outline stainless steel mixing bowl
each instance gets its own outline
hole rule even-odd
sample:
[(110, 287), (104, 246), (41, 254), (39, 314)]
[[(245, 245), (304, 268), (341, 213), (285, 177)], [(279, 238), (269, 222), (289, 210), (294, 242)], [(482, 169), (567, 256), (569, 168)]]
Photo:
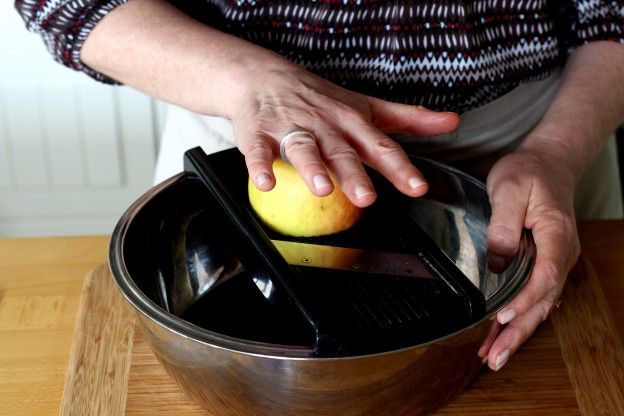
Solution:
[[(486, 299), (486, 313), (482, 320), (457, 332), (413, 347), (364, 356), (332, 358), (315, 357), (310, 346), (279, 343), (257, 336), (246, 338), (225, 334), (218, 329), (220, 320), (227, 322), (231, 313), (249, 320), (253, 326), (265, 324), (271, 317), (256, 317), (243, 297), (205, 311), (206, 317), (218, 327), (207, 329), (182, 319), (188, 308), (206, 299), (206, 294), (242, 271), (236, 255), (237, 246), (226, 220), (200, 182), (190, 174), (180, 174), (153, 188), (137, 200), (121, 218), (113, 234), (110, 247), (110, 267), (121, 293), (137, 311), (146, 336), (157, 358), (185, 392), (214, 415), (376, 415), (421, 414), (433, 410), (463, 390), (482, 366), (476, 352), (489, 330), (489, 318), (511, 300), (528, 278), (536, 251), (530, 235), (525, 232), (518, 252), (504, 272), (494, 275), (487, 267), (486, 230), (491, 212), (483, 184), (459, 171), (426, 159), (414, 158), (415, 163), (428, 179), (431, 188), (426, 196), (414, 200), (408, 215), (421, 226), (482, 292)], [(230, 149), (222, 155), (241, 161), (232, 165), (232, 175), (246, 184), (244, 164)]]

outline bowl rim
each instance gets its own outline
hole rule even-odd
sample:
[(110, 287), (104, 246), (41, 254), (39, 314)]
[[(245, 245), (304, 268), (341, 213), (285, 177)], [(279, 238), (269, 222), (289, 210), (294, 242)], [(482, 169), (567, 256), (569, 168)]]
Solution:
[[(162, 191), (190, 174), (186, 172), (181, 172), (147, 190), (121, 216), (113, 231), (109, 245), (109, 267), (114, 281), (123, 296), (134, 308), (143, 317), (167, 331), (211, 347), (236, 353), (281, 360), (307, 360), (312, 361), (353, 360), (411, 351), (439, 343), (462, 334), (487, 321), (513, 299), (525, 285), (530, 276), (534, 262), (534, 256), (530, 254), (527, 273), (516, 281), (516, 285), (508, 285), (496, 293), (498, 300), (485, 314), (483, 318), (456, 331), (426, 342), (407, 347), (370, 354), (334, 357), (320, 357), (312, 355), (313, 348), (265, 343), (237, 338), (211, 331), (191, 323), (161, 308), (138, 288), (126, 267), (123, 250), (127, 231), (137, 213)], [(462, 171), (431, 159), (410, 155), (412, 159), (421, 160), (461, 176), (486, 191), (485, 186), (482, 182)], [(528, 238), (528, 250), (536, 251), (530, 232), (525, 232), (522, 238)]]

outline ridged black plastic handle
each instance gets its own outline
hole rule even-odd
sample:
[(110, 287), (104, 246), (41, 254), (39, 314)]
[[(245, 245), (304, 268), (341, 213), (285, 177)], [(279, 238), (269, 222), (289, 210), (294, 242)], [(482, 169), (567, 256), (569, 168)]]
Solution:
[(261, 225), (250, 211), (234, 198), (224, 185), (211, 163), (210, 159), (200, 147), (196, 147), (185, 152), (184, 167), (187, 172), (194, 173), (203, 183), (217, 201), (225, 214), (230, 218), (239, 232), (255, 251), (259, 260), (264, 264), (260, 265), (275, 278), (292, 302), (299, 310), (316, 333), (317, 341), (321, 339), (325, 340), (327, 336), (320, 333), (318, 321), (313, 315), (302, 298), (300, 289), (297, 285), (298, 278), (294, 276), (299, 272), (291, 268), (271, 241)]

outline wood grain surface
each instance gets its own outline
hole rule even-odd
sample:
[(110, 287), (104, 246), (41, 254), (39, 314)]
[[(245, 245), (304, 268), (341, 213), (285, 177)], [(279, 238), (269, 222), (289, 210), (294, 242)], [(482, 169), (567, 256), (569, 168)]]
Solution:
[(107, 267), (103, 265), (97, 268), (86, 277), (78, 312), (78, 318), (70, 356), (63, 398), (61, 404), (61, 415), (73, 416), (88, 415), (118, 415), (124, 413), (126, 401), (134, 331), (135, 312), (121, 298), (119, 291), (114, 286)]
[(85, 277), (95, 266), (106, 261), (108, 237), (92, 237), (0, 239), (0, 415), (33, 416), (58, 414), (76, 321), (78, 305)]
[[(622, 360), (621, 340), (615, 330), (597, 281), (591, 270), (582, 265), (570, 277), (570, 286), (566, 290), (561, 308), (557, 310), (552, 319), (545, 322), (502, 371), (495, 373), (485, 369), (466, 391), (437, 413), (443, 415), (528, 415), (548, 413), (550, 415), (599, 414), (618, 414), (622, 401), (621, 384), (617, 384), (617, 367)], [(191, 415), (210, 414), (193, 403), (182, 393), (156, 360), (145, 340), (142, 332), (133, 317), (125, 313), (106, 315), (106, 320), (101, 319), (103, 306), (98, 304), (99, 310), (89, 308), (95, 302), (84, 302), (86, 317), (78, 321), (76, 350), (95, 357), (81, 356), (78, 360), (72, 353), (65, 396), (73, 394), (79, 386), (92, 383), (97, 386), (96, 393), (106, 398), (84, 396), (84, 402), (70, 401), (77, 408), (63, 407), (67, 414), (86, 414), (82, 410), (95, 406), (103, 414), (120, 414), (120, 405), (125, 402), (125, 415)], [(104, 310), (125, 309), (125, 301), (111, 292), (112, 282), (107, 269), (99, 268), (89, 276), (83, 296), (105, 298), (108, 303)], [(116, 363), (109, 363), (119, 369), (115, 377), (128, 377), (115, 386), (101, 383), (109, 366), (102, 365), (101, 356), (114, 357)], [(596, 351), (587, 347), (587, 338), (605, 340)], [(97, 333), (97, 327), (91, 327), (81, 333), (80, 323), (98, 322), (101, 333)], [(79, 346), (87, 333), (94, 341), (90, 347)], [(133, 333), (131, 354), (127, 353), (128, 333)], [(79, 380), (72, 375), (80, 372), (84, 375), (79, 384), (71, 385)], [(128, 331), (117, 330), (126, 326)], [(71, 367), (79, 364), (80, 370)], [(108, 402), (109, 408), (101, 407)]]
[(611, 315), (603, 292), (592, 268), (584, 256), (568, 278), (561, 302), (570, 307), (560, 307), (551, 317), (568, 371), (569, 376), (575, 389), (578, 404), (583, 414), (624, 415), (624, 347)]
[(583, 220), (578, 225), (579, 237), (584, 255), (588, 258), (602, 288), (612, 316), (621, 338), (624, 339), (624, 220)]
[[(90, 270), (106, 261), (108, 236), (14, 239), (0, 239), (0, 415), (45, 415), (58, 414), (64, 387), (81, 292), (85, 277)], [(565, 384), (553, 385), (554, 380), (565, 376), (562, 354), (551, 347), (558, 341), (548, 320), (501, 372), (494, 374), (486, 371), (475, 381), (470, 389), (443, 411), (448, 414), (461, 403), (470, 403), (472, 410), (489, 400), (489, 409), (497, 408), (500, 414), (506, 414), (505, 409), (515, 406), (517, 414), (521, 414), (522, 402), (526, 403), (526, 409), (541, 409), (537, 414), (552, 413), (553, 403), (567, 403), (571, 408), (576, 405), (573, 388)], [(585, 220), (579, 222), (579, 235), (583, 252), (589, 258), (601, 286), (620, 336), (624, 335), (624, 220)], [(128, 411), (156, 414), (155, 409), (168, 409), (165, 414), (175, 414), (173, 403), (177, 403), (177, 408), (189, 415), (193, 405), (182, 401), (185, 397), (168, 379), (154, 361), (150, 351), (138, 332), (133, 339), (133, 351), (126, 406)], [(545, 382), (540, 378), (541, 372), (524, 371), (521, 378), (517, 373), (528, 365), (551, 368)], [(498, 383), (494, 389), (487, 386), (490, 377)], [(147, 381), (161, 379), (159, 388)]]

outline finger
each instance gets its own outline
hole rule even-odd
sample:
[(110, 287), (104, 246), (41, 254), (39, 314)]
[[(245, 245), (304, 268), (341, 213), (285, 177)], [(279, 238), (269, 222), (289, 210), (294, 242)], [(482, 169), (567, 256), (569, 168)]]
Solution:
[(417, 106), (394, 103), (371, 97), (367, 97), (371, 111), (372, 121), (376, 127), (385, 132), (396, 132), (411, 133), (421, 136), (434, 136), (451, 132), (457, 129), (459, 125), (460, 119), (456, 113), (448, 112), (438, 112), (427, 109), (421, 106)]
[(487, 232), (488, 260), (490, 269), (496, 273), (503, 272), (510, 258), (516, 253), (524, 224), (529, 197), (530, 188), (519, 183), (511, 177), (503, 181), (499, 180), (492, 184), (493, 180), (488, 177), (488, 191), (492, 212)]
[(533, 229), (533, 235), (537, 250), (536, 262), (528, 282), (524, 289), (501, 311), (496, 316), (501, 325), (506, 323), (529, 310), (540, 301), (554, 288), (562, 287), (568, 270), (567, 264), (569, 257), (568, 251), (573, 245), (573, 240), (563, 228), (563, 224), (559, 221), (551, 221), (546, 225), (536, 225)]
[(327, 166), (333, 173), (342, 190), (355, 206), (365, 207), (373, 203), (376, 197), (376, 194), (370, 179), (366, 173), (359, 157), (355, 149), (347, 143), (344, 139), (337, 131), (329, 129), (315, 132), (323, 139), (318, 141), (318, 144), (321, 155)]
[(264, 133), (258, 132), (254, 132), (247, 134), (243, 134), (237, 135), (238, 141), (238, 148), (244, 156), (249, 175), (252, 181), (257, 188), (262, 191), (267, 191), (272, 189), (275, 185), (275, 178), (273, 173), (272, 166), (277, 150), (274, 139)]
[[(324, 196), (330, 194), (333, 190), (333, 185), (324, 164), (321, 159), (317, 142), (314, 138), (306, 135), (292, 137), (287, 143), (285, 147), (285, 154), (289, 161), (298, 171), (308, 186), (311, 192), (318, 196)], [(303, 130), (300, 128), (293, 128), (287, 131)]]
[(351, 121), (350, 126), (343, 125), (345, 131), (358, 133), (351, 135), (351, 143), (356, 149), (363, 161), (386, 177), (398, 190), (409, 196), (417, 197), (427, 193), (428, 186), (424, 177), (412, 163), (400, 145), (375, 127), (363, 122)]
[(496, 339), (501, 330), (501, 326), (498, 322), (494, 320), (491, 324), (488, 334), (485, 340), (478, 351), (478, 356), (485, 360), (487, 357), (490, 349), (492, 345)]
[(539, 324), (547, 319), (554, 305), (554, 299), (556, 299), (560, 291), (553, 291), (551, 296), (536, 304), (530, 309), (510, 322), (499, 334), (490, 349), (487, 356), (487, 360), (489, 368), (495, 371), (500, 370), (508, 361), (510, 356), (514, 354), (519, 348), (533, 333)]

